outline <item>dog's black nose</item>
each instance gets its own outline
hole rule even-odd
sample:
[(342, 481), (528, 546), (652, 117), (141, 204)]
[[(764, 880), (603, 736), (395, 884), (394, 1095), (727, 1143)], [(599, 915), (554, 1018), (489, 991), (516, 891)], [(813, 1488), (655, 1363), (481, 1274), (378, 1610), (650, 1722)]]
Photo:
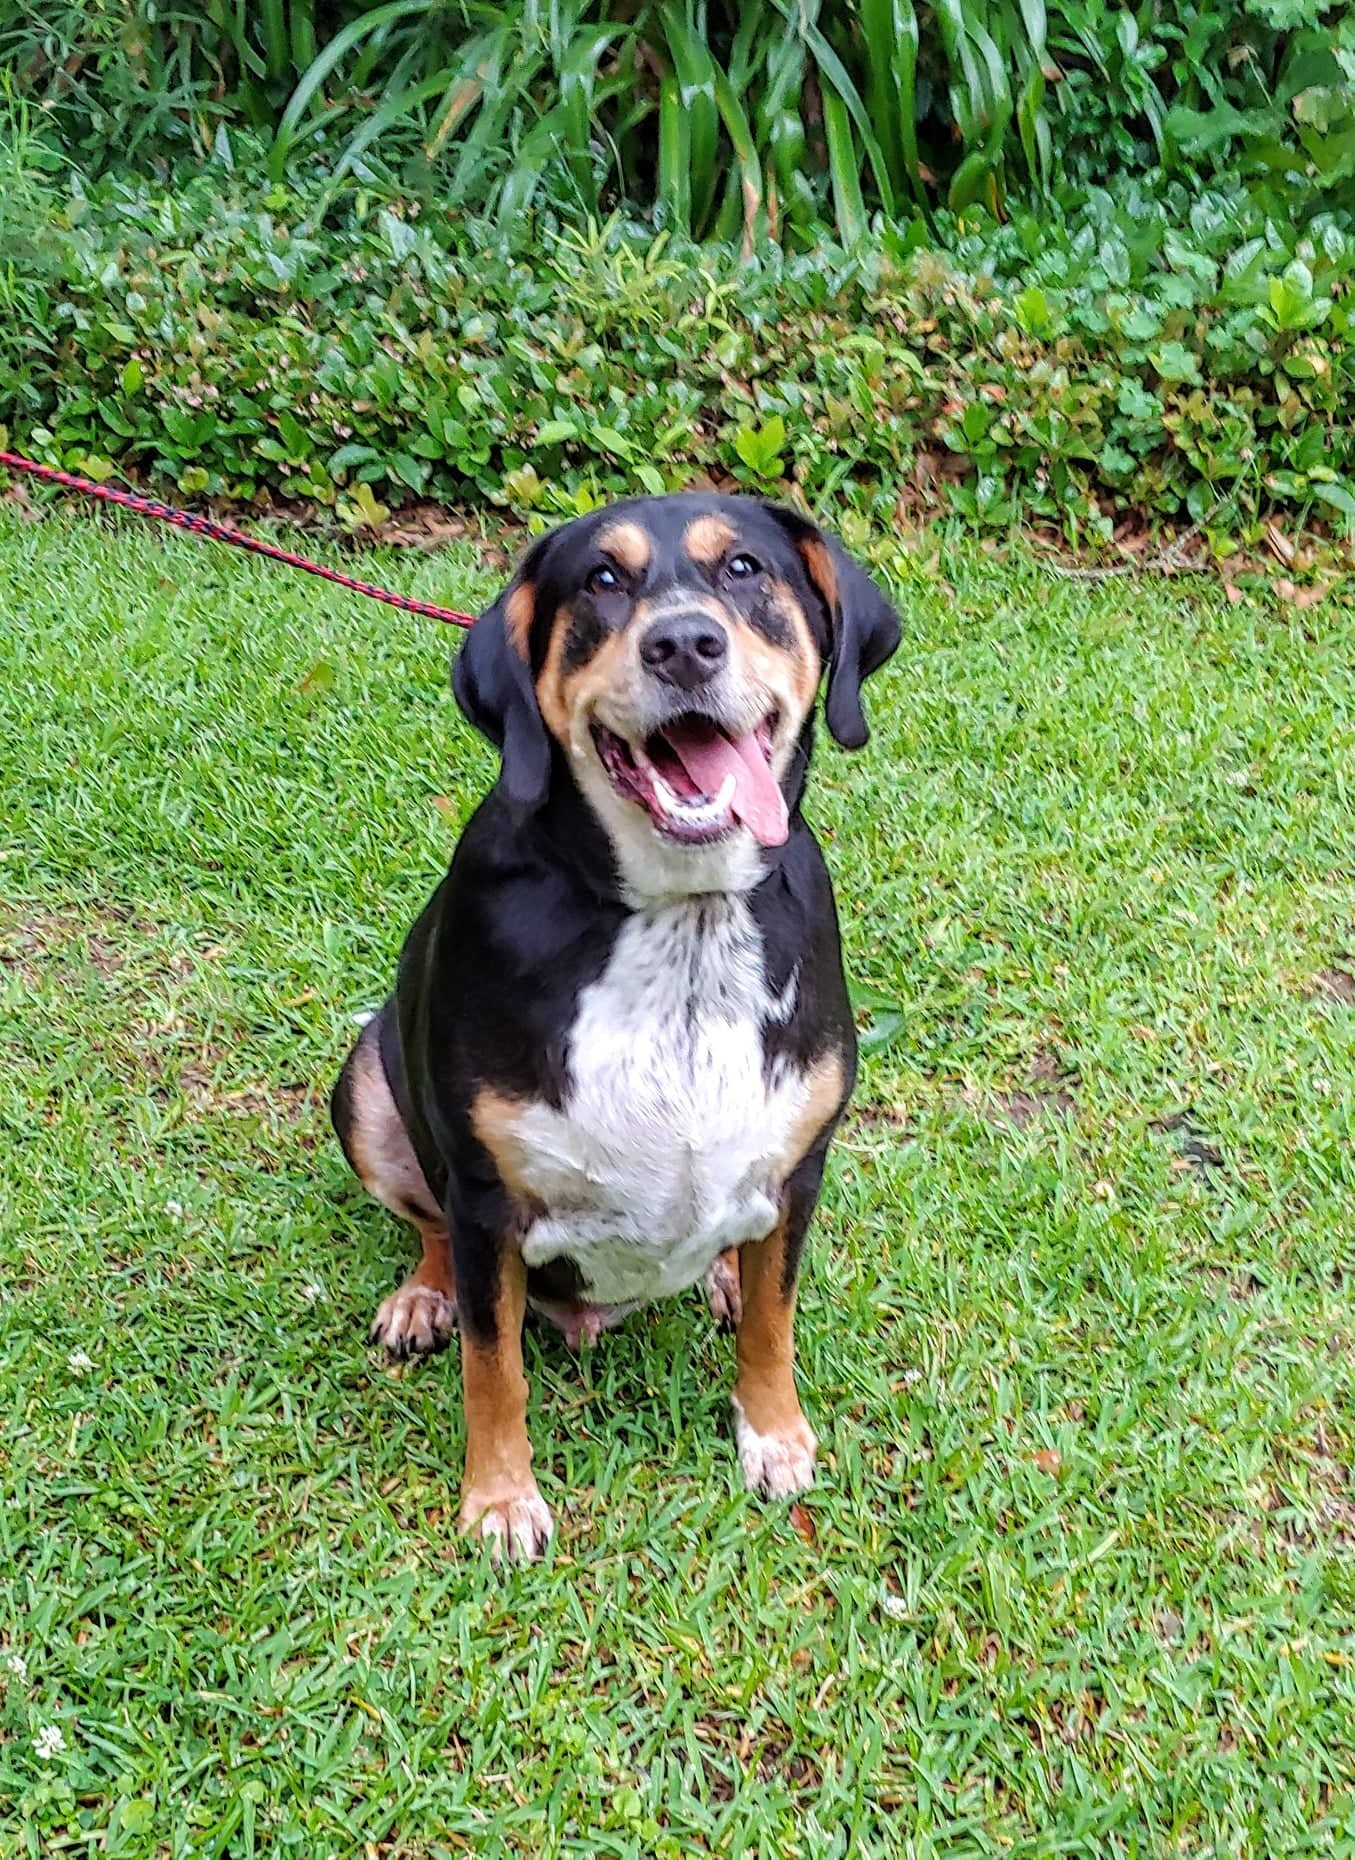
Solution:
[(728, 653), (728, 640), (724, 629), (708, 614), (699, 611), (669, 616), (655, 622), (640, 643), (640, 656), (644, 665), (657, 678), (682, 690), (691, 691), (709, 682), (723, 666)]

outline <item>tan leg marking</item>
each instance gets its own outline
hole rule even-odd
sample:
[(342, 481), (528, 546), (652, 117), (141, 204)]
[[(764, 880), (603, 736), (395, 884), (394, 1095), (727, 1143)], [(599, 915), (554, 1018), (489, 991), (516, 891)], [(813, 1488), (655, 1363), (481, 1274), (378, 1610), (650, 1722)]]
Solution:
[(471, 1124), (476, 1136), (489, 1154), (505, 1187), (524, 1204), (531, 1205), (533, 1198), (525, 1180), (529, 1151), (518, 1130), (527, 1105), (523, 1102), (488, 1087), (481, 1087), (474, 1094), (471, 1109)]
[(494, 1340), (476, 1339), (465, 1324), (462, 1328), (462, 1358), (467, 1444), (459, 1527), (488, 1541), (496, 1556), (506, 1553), (519, 1560), (530, 1560), (543, 1554), (552, 1532), (552, 1522), (531, 1470), (532, 1453), (526, 1426), (527, 1384), (523, 1369), (521, 1336), (526, 1304), (526, 1267), (518, 1253), (506, 1249), (501, 1260)]
[(343, 1142), (353, 1168), (371, 1195), (389, 1210), (414, 1224), (422, 1238), (423, 1256), (410, 1278), (378, 1307), (369, 1336), (398, 1358), (431, 1353), (446, 1346), (455, 1326), (455, 1287), (447, 1227), (416, 1157), (386, 1080), (374, 1023), (361, 1036), (347, 1064), (348, 1093)]
[(764, 1241), (747, 1243), (740, 1252), (743, 1312), (737, 1335), (737, 1375), (732, 1397), (736, 1436), (745, 1481), (749, 1488), (777, 1499), (801, 1491), (813, 1483), (816, 1440), (802, 1412), (795, 1386), (793, 1331), (795, 1289), (786, 1292), (783, 1284), (786, 1232), (784, 1219)]
[(741, 1276), (738, 1249), (730, 1248), (718, 1255), (708, 1271), (705, 1281), (708, 1305), (718, 1328), (727, 1332), (737, 1330), (742, 1316)]
[(830, 1047), (814, 1061), (807, 1074), (805, 1100), (792, 1125), (780, 1161), (783, 1181), (790, 1176), (842, 1107), (845, 1093), (845, 1073), (840, 1053)]

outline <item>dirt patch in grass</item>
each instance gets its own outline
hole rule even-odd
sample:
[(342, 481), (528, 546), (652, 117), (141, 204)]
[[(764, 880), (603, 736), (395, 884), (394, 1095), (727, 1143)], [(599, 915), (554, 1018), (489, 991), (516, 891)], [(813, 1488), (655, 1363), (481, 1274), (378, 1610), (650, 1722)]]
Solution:
[(1051, 1053), (1040, 1053), (1033, 1059), (1026, 1082), (1010, 1090), (983, 1094), (966, 1090), (965, 1101), (991, 1124), (1025, 1130), (1038, 1121), (1051, 1118), (1065, 1120), (1071, 1118), (1076, 1108), (1075, 1088), (1078, 1080)]
[(147, 927), (136, 923), (133, 913), (123, 905), (101, 904), (82, 910), (27, 905), (15, 908), (0, 907), (0, 967), (18, 972), (26, 986), (37, 991), (50, 976), (50, 970), (91, 969), (104, 978), (114, 976), (124, 967), (127, 931), (135, 927), (144, 933)]
[[(309, 1080), (262, 1080), (255, 1065), (247, 1072), (248, 1042), (242, 1027), (239, 1044), (220, 1036), (232, 1017), (216, 1002), (209, 1031), (193, 1011), (194, 989), (223, 953), (222, 947), (165, 950), (163, 927), (121, 904), (97, 903), (87, 907), (26, 905), (0, 913), (0, 974), (17, 974), (22, 992), (33, 996), (34, 1010), (60, 1013), (63, 1000), (82, 1000), (80, 1035), (93, 1061), (102, 1064), (119, 1082), (106, 1107), (110, 1124), (125, 1128), (125, 1099), (152, 1097), (165, 1104), (181, 1093), (192, 1116), (257, 1117), (273, 1125), (302, 1126), (312, 1119), (316, 1097)], [(314, 1139), (298, 1133), (297, 1141), (313, 1145)]]
[(1355, 1005), (1355, 975), (1345, 968), (1334, 966), (1321, 970), (1315, 978), (1311, 993), (1317, 998), (1338, 1002), (1345, 1005)]
[(301, 1123), (308, 1118), (313, 1107), (313, 1091), (308, 1081), (242, 1083), (220, 1076), (220, 1056), (209, 1052), (181, 1067), (177, 1074), (178, 1087), (195, 1111), (270, 1117), (289, 1123)]
[(1175, 1164), (1182, 1172), (1191, 1171), (1202, 1180), (1209, 1181), (1227, 1168), (1224, 1156), (1202, 1128), (1195, 1123), (1187, 1111), (1151, 1121), (1149, 1128), (1156, 1133), (1171, 1138), (1180, 1153)]
[(1317, 1517), (1322, 1535), (1348, 1549), (1355, 1548), (1355, 1476), (1346, 1461), (1340, 1455), (1339, 1446), (1323, 1424), (1318, 1424), (1313, 1441), (1314, 1450), (1310, 1463), (1311, 1482), (1318, 1494)]
[(916, 1130), (913, 1120), (902, 1107), (875, 1098), (852, 1105), (842, 1128), (842, 1136), (849, 1141), (853, 1135), (867, 1134), (886, 1137), (901, 1142), (913, 1136)]

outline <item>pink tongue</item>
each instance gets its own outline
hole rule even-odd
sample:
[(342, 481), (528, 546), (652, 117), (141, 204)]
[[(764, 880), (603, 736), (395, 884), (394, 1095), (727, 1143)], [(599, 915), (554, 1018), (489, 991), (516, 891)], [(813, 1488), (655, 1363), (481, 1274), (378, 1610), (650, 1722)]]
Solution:
[(702, 794), (714, 798), (730, 773), (736, 778), (731, 810), (763, 846), (782, 845), (788, 836), (787, 806), (762, 750), (753, 734), (732, 740), (715, 726), (692, 719), (665, 729), (661, 734)]

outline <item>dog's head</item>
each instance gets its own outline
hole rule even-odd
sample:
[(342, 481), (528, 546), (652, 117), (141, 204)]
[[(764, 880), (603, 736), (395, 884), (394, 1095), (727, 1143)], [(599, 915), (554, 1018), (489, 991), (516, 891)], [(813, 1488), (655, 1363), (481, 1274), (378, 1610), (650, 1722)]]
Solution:
[(804, 775), (808, 729), (821, 677), (827, 672), (826, 722), (839, 744), (856, 749), (868, 740), (860, 686), (894, 651), (900, 628), (886, 597), (835, 541), (794, 511), (745, 498), (681, 495), (628, 502), (589, 515), (546, 535), (531, 547), (508, 588), (472, 629), (455, 667), (454, 690), (464, 714), (501, 749), (503, 793), (524, 814), (544, 806), (561, 760), (606, 831), (631, 889), (647, 893), (731, 889), (755, 882), (762, 868), (758, 849), (782, 844)]

